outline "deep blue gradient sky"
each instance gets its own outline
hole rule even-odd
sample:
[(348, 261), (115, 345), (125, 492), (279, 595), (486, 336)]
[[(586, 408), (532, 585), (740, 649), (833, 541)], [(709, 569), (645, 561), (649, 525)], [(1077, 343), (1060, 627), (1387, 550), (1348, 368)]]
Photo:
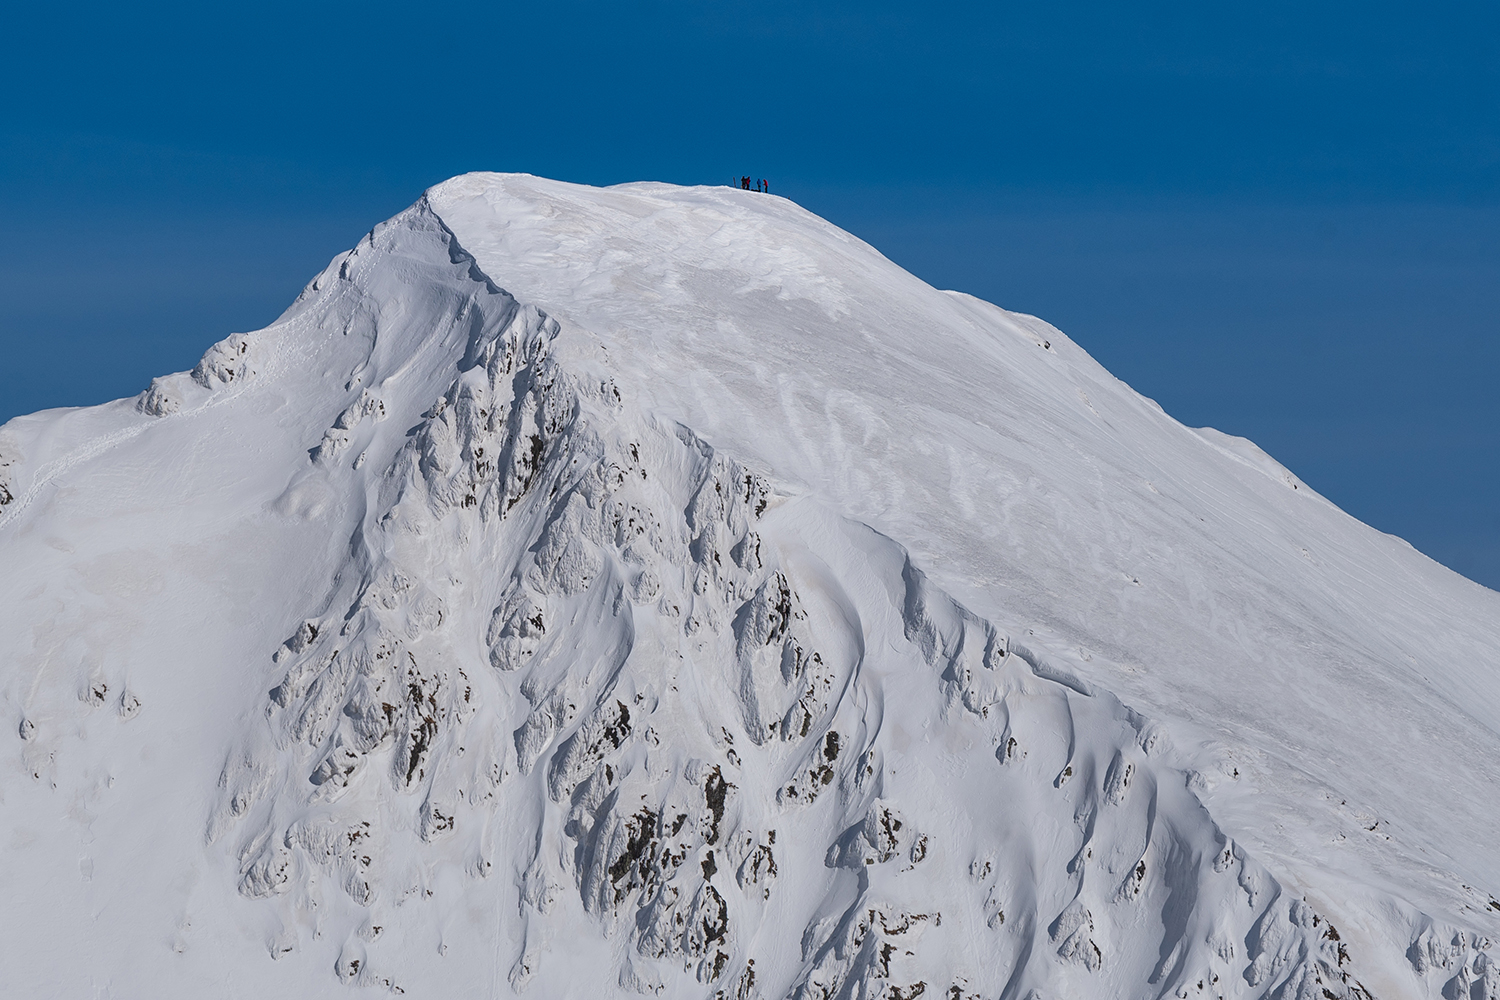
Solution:
[(1250, 437), (1347, 510), (1490, 587), (1500, 580), (1500, 5), (1360, 3), (715, 4), (647, 1), (534, 5), (261, 4), (233, 9), (195, 4), (6, 6), (0, 24), (0, 420), (43, 407), (92, 403), (137, 392), (156, 374), (188, 367), (214, 339), (268, 323), (329, 258), (440, 179), (470, 169), (520, 170), (594, 184), (646, 179), (715, 184), (747, 172), (866, 239), (922, 278), (1046, 317), (1180, 420)]

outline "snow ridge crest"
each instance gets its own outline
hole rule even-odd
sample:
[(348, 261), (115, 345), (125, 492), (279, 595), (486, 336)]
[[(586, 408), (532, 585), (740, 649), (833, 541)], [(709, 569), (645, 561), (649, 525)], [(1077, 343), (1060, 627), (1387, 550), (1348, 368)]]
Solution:
[[(558, 360), (559, 323), (498, 289), (442, 227), (450, 263), (466, 271), (464, 293), (418, 325), (465, 332), (449, 381), (378, 473), (350, 453), (386, 411), (385, 395), (362, 386), (310, 455), (308, 476), (362, 477), (371, 498), (335, 590), (275, 651), (277, 682), (224, 766), (207, 837), (238, 870), (240, 894), (274, 908), (284, 928), (267, 943), (273, 956), (310, 945), (298, 930), (315, 910), (352, 929), (334, 969), (346, 981), (401, 989), (399, 950), (384, 950), (378, 929), (412, 919), (460, 886), (492, 885), (519, 920), (507, 983), (545, 995), (586, 973), (608, 990), (713, 997), (1078, 996), (1099, 980), (1151, 995), (1213, 995), (1362, 997), (1335, 930), (1224, 836), (1153, 741), (1153, 730), (1113, 698), (1049, 669), (1005, 627), (979, 618), (932, 585), (899, 545), (638, 409), (607, 374)], [(192, 375), (199, 385), (241, 377), (247, 342), (226, 341)], [(626, 943), (590, 971), (549, 954), (550, 945), (585, 939)], [(944, 732), (939, 756), (917, 753), (916, 733)], [(952, 802), (971, 795), (983, 824), (957, 820)]]
[[(1485, 893), (1483, 862), (1447, 869), (1453, 843), (1362, 813), (1403, 770), (1329, 705), (1366, 696), (1341, 669), (1406, 692), (1411, 718), (1436, 718), (1390, 650), (1439, 673), (1439, 655), (1485, 655), (1487, 605), (1432, 583), (1248, 443), (1184, 430), (1097, 367), (1060, 332), (963, 296), (936, 294), (867, 247), (779, 198), (641, 184), (607, 191), (497, 174), (459, 178), (340, 253), (271, 328), (232, 336), (132, 401), (19, 418), (0, 429), (0, 530), (7, 555), (3, 704), (11, 706), (17, 779), (1, 787), (17, 835), (77, 822), (95, 856), (79, 861), (68, 836), (34, 837), (17, 883), (48, 892), (77, 865), (74, 902), (57, 914), (99, 913), (92, 899), (136, 899), (156, 909), (116, 936), (92, 936), (77, 977), (165, 964), (240, 979), (240, 993), (336, 975), (351, 990), (772, 1000), (1046, 1000), (1074, 996), (1497, 999), (1500, 977), (1479, 926), (1500, 903)], [(1451, 597), (1449, 643), (1431, 622), (1361, 586), (1360, 566), (1394, 567), (1396, 585)], [(1485, 747), (1472, 716), (1444, 714), (1420, 768), (1455, 747)], [(1357, 745), (1371, 766), (1307, 773), (1308, 746)], [(1262, 712), (1266, 677), (1293, 676), (1308, 687), (1287, 717)], [(1220, 745), (1192, 729), (1208, 707), (1243, 728)], [(1351, 603), (1369, 603), (1431, 645), (1422, 651)], [(1266, 732), (1312, 706), (1323, 729)], [(1447, 754), (1453, 788), (1489, 773)], [(133, 796), (172, 789), (145, 825)], [(1244, 806), (1284, 804), (1295, 831)], [(960, 366), (932, 365), (928, 345), (964, 357)], [(11, 926), (34, 942), (67, 935)]]

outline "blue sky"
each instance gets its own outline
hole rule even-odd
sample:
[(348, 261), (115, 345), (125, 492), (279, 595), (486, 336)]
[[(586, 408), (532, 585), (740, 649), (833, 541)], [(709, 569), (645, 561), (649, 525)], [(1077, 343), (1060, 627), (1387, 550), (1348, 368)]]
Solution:
[(592, 184), (648, 178), (710, 184), (747, 172), (865, 238), (921, 277), (1053, 320), (1115, 372), (1185, 422), (1249, 436), (1346, 509), (1490, 587), (1500, 580), (1500, 8), (1493, 3), (1019, 4), (643, 2), (529, 4), (6, 5), (0, 32), (0, 419), (47, 406), (86, 404), (137, 392), (154, 374), (188, 367), (210, 341), (268, 323), (327, 259), (438, 180), (469, 169), (523, 170)]

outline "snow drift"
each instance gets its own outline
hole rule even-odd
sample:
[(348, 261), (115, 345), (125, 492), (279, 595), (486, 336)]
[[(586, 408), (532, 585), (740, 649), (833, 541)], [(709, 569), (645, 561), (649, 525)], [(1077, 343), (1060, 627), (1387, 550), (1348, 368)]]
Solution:
[(192, 372), (160, 377), (136, 400), (19, 418), (0, 428), (0, 708), (13, 735), (0, 761), (7, 983), (35, 995), (332, 996), (367, 990), (450, 996), (890, 997), (1497, 997), (1490, 938), (1499, 930), (1500, 598), (1342, 513), (1245, 440), (1180, 426), (1044, 322), (924, 285), (860, 242), (782, 199), (749, 192), (639, 184), (600, 190), (505, 174), (449, 180), (335, 260), (272, 327), (217, 343)]

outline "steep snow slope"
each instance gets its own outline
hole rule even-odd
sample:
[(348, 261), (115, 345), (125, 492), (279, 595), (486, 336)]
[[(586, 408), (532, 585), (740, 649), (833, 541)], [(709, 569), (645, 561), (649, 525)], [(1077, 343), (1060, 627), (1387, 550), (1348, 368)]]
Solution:
[(159, 378), (139, 400), (15, 419), (0, 432), (0, 702), (15, 735), (0, 775), (6, 917), (0, 956), (12, 983), (37, 995), (339, 995), (359, 987), (456, 996), (1083, 996), (1496, 996), (1488, 936), (1499, 932), (1500, 598), (1343, 514), (1246, 441), (1178, 425), (1043, 322), (924, 285), (858, 241), (781, 199), (733, 190), (634, 185), (599, 190), (511, 175), (467, 175), (440, 186), (331, 265), (273, 327), (216, 344), (193, 373)]

